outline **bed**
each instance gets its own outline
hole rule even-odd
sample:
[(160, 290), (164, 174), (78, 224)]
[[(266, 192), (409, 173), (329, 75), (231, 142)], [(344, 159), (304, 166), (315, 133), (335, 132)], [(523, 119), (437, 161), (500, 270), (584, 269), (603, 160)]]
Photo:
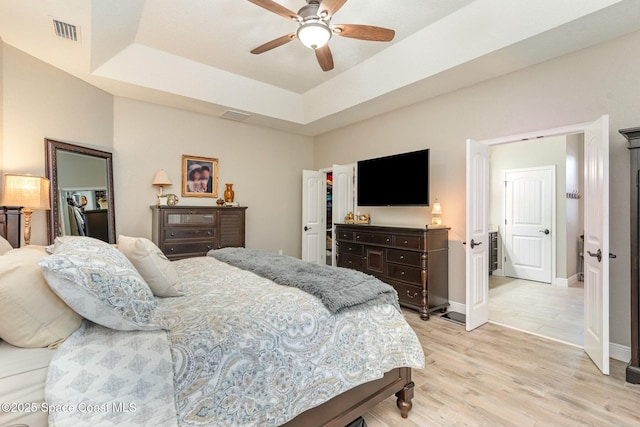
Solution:
[[(31, 367), (24, 357), (25, 366), (18, 367), (13, 380), (36, 369), (40, 382), (44, 366), (48, 366), (45, 392), (43, 383), (28, 398), (51, 410), (49, 414), (39, 412), (23, 417), (1, 418), (0, 423), (19, 422), (35, 425), (49, 424), (59, 426), (86, 424), (107, 425), (152, 423), (156, 425), (230, 425), (345, 426), (387, 397), (396, 394), (401, 416), (406, 417), (411, 408), (412, 393), (411, 368), (423, 368), (424, 356), (416, 336), (393, 304), (362, 304), (332, 313), (320, 299), (296, 287), (286, 286), (213, 257), (195, 258), (169, 263), (179, 278), (179, 296), (140, 300), (134, 316), (109, 324), (97, 308), (75, 307), (76, 301), (69, 300), (64, 287), (69, 281), (62, 272), (73, 257), (64, 251), (66, 244), (76, 254), (87, 248), (77, 248), (77, 237), (58, 248), (56, 242), (56, 253), (38, 261), (52, 289), (86, 319), (56, 350), (10, 348), (15, 353), (37, 352), (46, 355)], [(117, 250), (102, 242), (97, 250), (93, 245), (79, 257), (80, 261), (98, 250), (120, 259)], [(10, 354), (0, 347), (0, 358)], [(119, 276), (121, 281), (127, 282), (131, 277)], [(153, 310), (147, 310), (146, 303), (153, 305)], [(147, 239), (135, 239), (136, 245)], [(145, 269), (133, 263), (141, 273)]]

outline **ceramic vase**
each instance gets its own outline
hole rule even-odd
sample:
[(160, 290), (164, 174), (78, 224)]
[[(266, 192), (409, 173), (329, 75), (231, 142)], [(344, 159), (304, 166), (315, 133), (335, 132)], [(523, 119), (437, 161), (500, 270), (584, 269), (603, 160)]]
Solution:
[(229, 202), (229, 203), (234, 201), (234, 196), (235, 194), (233, 188), (233, 184), (224, 184), (226, 185), (226, 189), (224, 192), (224, 198), (225, 202)]

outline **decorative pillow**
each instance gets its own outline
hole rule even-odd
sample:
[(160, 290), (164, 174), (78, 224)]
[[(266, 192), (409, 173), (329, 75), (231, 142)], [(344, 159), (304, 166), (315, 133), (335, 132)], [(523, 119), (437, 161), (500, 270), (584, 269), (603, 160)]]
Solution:
[(4, 237), (0, 236), (0, 255), (2, 255), (13, 249), (13, 248), (11, 245)]
[(118, 238), (118, 248), (129, 260), (141, 275), (149, 286), (154, 295), (161, 297), (173, 297), (183, 295), (179, 278), (174, 266), (171, 262), (154, 243), (145, 238), (137, 238), (120, 235)]
[(48, 255), (40, 249), (25, 247), (20, 249), (14, 249), (0, 256), (0, 337), (11, 344), (20, 347), (53, 347), (65, 339), (80, 326), (82, 318), (64, 303), (49, 287), (46, 282), (41, 269), (37, 262)]
[(71, 308), (84, 317), (103, 326), (118, 330), (157, 330), (162, 328), (155, 318), (156, 301), (151, 291), (140, 275), (123, 254), (110, 244), (88, 237), (64, 236), (56, 239), (54, 254), (39, 261), (49, 285)]

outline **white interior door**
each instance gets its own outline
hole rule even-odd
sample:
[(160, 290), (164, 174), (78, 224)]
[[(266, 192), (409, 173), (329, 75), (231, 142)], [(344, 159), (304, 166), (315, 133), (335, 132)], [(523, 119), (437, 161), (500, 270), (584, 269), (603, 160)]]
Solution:
[(466, 212), (466, 330), (472, 330), (487, 322), (489, 317), (488, 280), (488, 258), (489, 254), (488, 233), (489, 167), (489, 147), (472, 140), (467, 140), (467, 149)]
[(609, 210), (609, 116), (603, 116), (585, 129), (584, 140), (585, 183), (584, 200), (584, 298), (585, 314), (584, 349), (604, 374), (609, 374)]
[[(333, 165), (332, 171), (333, 175), (332, 198), (332, 217), (333, 223), (338, 223), (342, 222), (348, 212), (354, 212), (354, 165)], [(335, 253), (336, 255), (335, 237), (332, 240), (332, 264), (335, 265), (336, 261)], [(332, 225), (334, 229), (331, 236), (335, 236), (335, 227)]]
[(326, 243), (326, 234), (325, 213), (326, 194), (324, 178), (324, 173), (317, 171), (313, 171), (303, 170), (302, 213), (302, 260), (323, 265)]
[(505, 266), (505, 274), (510, 277), (547, 283), (552, 283), (552, 246), (553, 218), (555, 194), (555, 166), (546, 167), (519, 169), (505, 171), (505, 235), (504, 244)]

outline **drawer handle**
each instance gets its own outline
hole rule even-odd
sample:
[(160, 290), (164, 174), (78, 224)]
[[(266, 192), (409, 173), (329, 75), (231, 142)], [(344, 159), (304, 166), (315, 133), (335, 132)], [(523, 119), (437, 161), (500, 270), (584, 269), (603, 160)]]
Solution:
[(175, 248), (171, 247), (173, 248), (169, 248), (170, 253), (171, 252), (174, 252), (175, 250)]
[(418, 295), (418, 294), (416, 291), (412, 296), (409, 290), (406, 291), (407, 297), (412, 298), (412, 299), (417, 297)]
[(402, 261), (404, 259), (404, 255), (401, 255), (400, 258)]
[(404, 245), (407, 245), (408, 243), (408, 242), (406, 239), (404, 242)]
[(388, 237), (386, 240), (387, 243), (391, 241), (390, 240)]
[(211, 231), (207, 231), (207, 235), (209, 236), (213, 233)]
[(405, 275), (405, 271), (401, 271), (400, 275), (403, 276)]
[(212, 249), (211, 245), (207, 245), (207, 249), (211, 250)]
[(173, 233), (170, 233), (170, 236), (173, 237), (175, 236), (175, 233), (171, 232)]

